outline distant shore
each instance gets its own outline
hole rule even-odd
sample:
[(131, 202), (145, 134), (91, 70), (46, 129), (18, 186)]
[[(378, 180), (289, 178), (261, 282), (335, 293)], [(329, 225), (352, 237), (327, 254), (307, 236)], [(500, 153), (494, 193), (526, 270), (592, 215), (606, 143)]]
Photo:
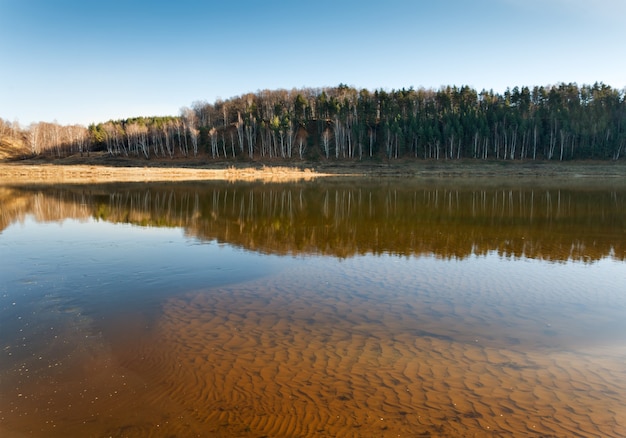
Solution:
[(216, 180), (282, 182), (334, 177), (437, 179), (475, 178), (488, 179), (492, 178), (523, 179), (533, 178), (567, 180), (604, 179), (616, 182), (626, 182), (626, 162), (586, 161), (559, 162), (455, 160), (444, 161), (404, 160), (385, 162), (368, 161), (338, 162), (334, 161), (278, 163), (187, 160), (183, 159), (165, 160), (146, 160), (94, 155), (90, 157), (70, 157), (56, 160), (36, 159), (7, 162), (0, 162), (0, 184), (36, 183), (41, 184), (76, 183), (193, 181)]

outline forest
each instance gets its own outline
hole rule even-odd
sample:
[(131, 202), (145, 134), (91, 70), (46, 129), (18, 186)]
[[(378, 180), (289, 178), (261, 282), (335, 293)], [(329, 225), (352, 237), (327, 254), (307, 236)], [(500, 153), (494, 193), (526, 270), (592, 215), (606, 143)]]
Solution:
[(251, 160), (260, 161), (303, 160), (392, 160), (408, 158), (438, 160), (478, 159), (483, 160), (620, 160), (626, 148), (626, 90), (618, 90), (601, 83), (579, 86), (574, 83), (562, 83), (554, 86), (516, 87), (500, 94), (485, 90), (478, 92), (470, 87), (449, 86), (438, 89), (365, 90), (341, 84), (337, 87), (264, 90), (210, 103), (201, 101), (181, 109), (179, 115), (163, 117), (140, 117), (82, 126), (42, 122), (32, 124), (26, 128), (0, 119), (0, 141), (21, 144), (30, 156), (61, 157), (102, 151), (110, 155), (143, 158), (201, 158), (209, 160)]

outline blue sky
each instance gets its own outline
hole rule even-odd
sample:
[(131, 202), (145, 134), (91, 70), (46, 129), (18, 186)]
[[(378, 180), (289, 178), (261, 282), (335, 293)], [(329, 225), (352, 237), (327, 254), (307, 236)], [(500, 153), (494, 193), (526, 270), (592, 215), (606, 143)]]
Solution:
[(195, 101), (214, 101), (264, 89), (336, 86), (341, 83), (367, 89), (414, 87), (438, 88), (444, 85), (464, 85), (501, 92), (510, 87), (554, 84), (564, 82), (591, 84), (598, 81), (620, 89), (626, 88), (626, 0), (389, 0), (373, 2), (365, 0), (277, 1), (192, 1), (0, 0), (0, 118), (25, 125), (39, 121), (85, 124), (135, 116), (176, 115), (182, 106), (190, 106)]

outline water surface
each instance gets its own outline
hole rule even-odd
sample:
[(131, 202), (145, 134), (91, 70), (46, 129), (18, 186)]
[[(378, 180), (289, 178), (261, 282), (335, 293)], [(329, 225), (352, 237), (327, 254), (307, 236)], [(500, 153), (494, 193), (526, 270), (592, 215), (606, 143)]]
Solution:
[(626, 264), (626, 191), (617, 187), (572, 188), (540, 185), (467, 187), (438, 183), (408, 184), (355, 182), (270, 185), (211, 183), (196, 185), (122, 185), (43, 187), (7, 187), (0, 189), (0, 277), (0, 431), (5, 436), (477, 436), (626, 436)]

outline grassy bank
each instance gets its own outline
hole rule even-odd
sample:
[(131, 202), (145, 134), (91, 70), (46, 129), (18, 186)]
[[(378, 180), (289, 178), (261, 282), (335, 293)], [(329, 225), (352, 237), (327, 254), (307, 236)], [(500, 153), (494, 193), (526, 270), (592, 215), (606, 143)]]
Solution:
[(599, 161), (537, 162), (464, 160), (436, 161), (413, 160), (333, 162), (335, 161), (276, 163), (217, 161), (208, 161), (189, 159), (159, 160), (148, 160), (113, 157), (103, 154), (87, 157), (77, 156), (53, 160), (35, 159), (7, 162), (0, 162), (0, 183), (82, 183), (215, 180), (267, 181), (272, 182), (307, 180), (324, 177), (407, 178), (413, 179), (446, 178), (473, 178), (488, 179), (492, 178), (513, 180), (538, 178), (546, 180), (602, 179), (617, 182), (626, 181), (626, 163)]

